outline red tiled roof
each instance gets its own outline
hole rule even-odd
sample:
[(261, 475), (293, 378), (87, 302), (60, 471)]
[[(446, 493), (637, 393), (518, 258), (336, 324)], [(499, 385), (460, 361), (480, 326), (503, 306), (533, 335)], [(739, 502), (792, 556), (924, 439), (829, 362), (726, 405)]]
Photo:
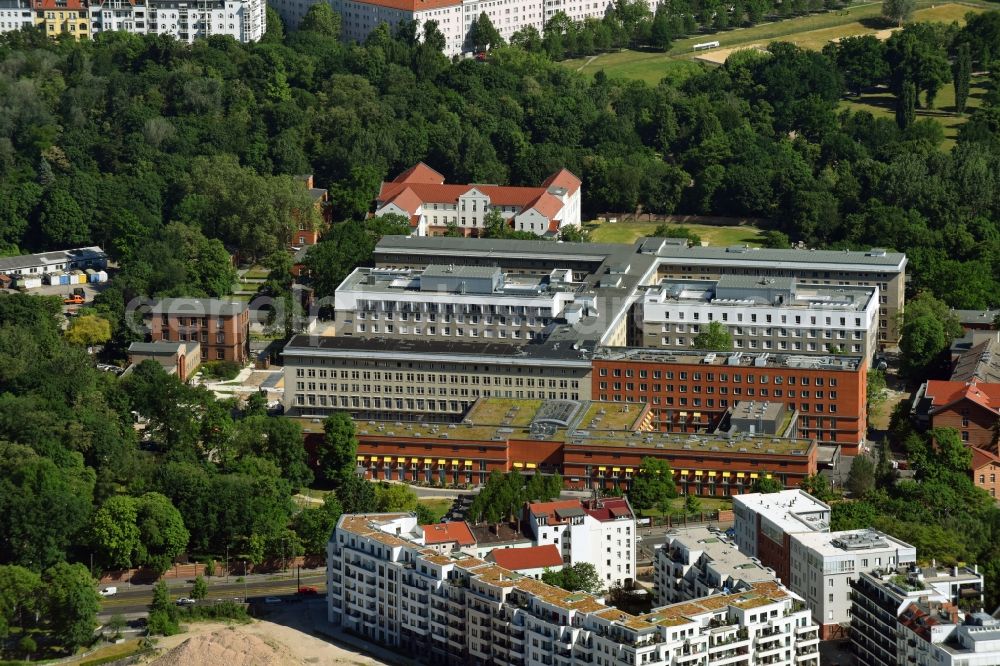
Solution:
[(988, 383), (931, 380), (927, 382), (926, 396), (931, 399), (930, 413), (932, 414), (962, 399), (967, 399), (993, 412), (1000, 414), (1000, 384)]
[(32, 4), (33, 8), (45, 10), (82, 10), (87, 8), (87, 4), (81, 0), (67, 0), (65, 4), (61, 3), (57, 4), (56, 0), (35, 0)]
[(930, 641), (932, 627), (942, 624), (958, 624), (958, 609), (952, 603), (933, 603), (929, 606), (925, 606), (917, 602), (912, 602), (900, 614), (899, 623), (911, 630), (926, 641)]
[(467, 523), (463, 521), (441, 523), (421, 526), (424, 532), (425, 545), (431, 545), (444, 543), (457, 542), (459, 546), (475, 545), (476, 541)]
[(581, 180), (566, 169), (562, 169), (545, 180), (542, 185), (547, 188), (552, 187), (563, 187), (570, 193), (574, 192), (581, 186)]
[(540, 569), (541, 568), (563, 566), (563, 560), (557, 547), (551, 543), (540, 547), (493, 549), (490, 554), (499, 566), (512, 570)]
[(600, 521), (606, 521), (621, 518), (631, 517), (633, 514), (625, 498), (613, 498), (611, 499), (603, 499), (599, 501), (600, 506), (596, 506), (588, 505), (584, 507), (587, 513), (594, 518)]
[(532, 503), (527, 506), (532, 515), (539, 516), (551, 515), (560, 509), (582, 508), (579, 500), (563, 500), (557, 501)]
[(544, 193), (528, 205), (527, 208), (532, 208), (545, 217), (551, 219), (563, 208), (563, 202), (553, 195)]
[[(493, 205), (514, 206), (523, 209), (533, 208), (546, 217), (551, 219), (562, 209), (561, 200), (547, 191), (550, 186), (579, 188), (580, 181), (565, 169), (552, 176), (540, 187), (523, 187), (477, 184), (446, 184), (442, 175), (421, 163), (390, 181), (382, 183), (377, 199), (384, 204), (393, 202), (413, 215), (420, 203), (456, 203), (461, 196), (474, 189), (486, 195)], [(412, 193), (404, 199), (398, 199), (406, 191)]]
[(985, 466), (992, 464), (1000, 464), (1000, 457), (993, 453), (975, 446), (971, 447), (973, 456), (971, 466), (973, 471), (977, 470)]
[(443, 175), (437, 172), (422, 162), (421, 162), (398, 175), (392, 182), (395, 183), (405, 183), (443, 184), (445, 179)]

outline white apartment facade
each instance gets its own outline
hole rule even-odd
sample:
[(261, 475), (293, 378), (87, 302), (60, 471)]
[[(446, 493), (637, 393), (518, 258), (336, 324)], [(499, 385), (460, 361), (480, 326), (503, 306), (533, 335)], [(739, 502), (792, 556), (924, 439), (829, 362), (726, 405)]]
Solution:
[(774, 583), (756, 583), (750, 590), (656, 609), (647, 614), (635, 616), (607, 606), (591, 595), (569, 592), (473, 557), (460, 555), (447, 556), (421, 546), (415, 517), (407, 514), (342, 515), (328, 545), (328, 621), (362, 637), (434, 663), (529, 666), (568, 666), (597, 663), (601, 666), (673, 666), (677, 664), (819, 666), (818, 631), (796, 596)]
[[(738, 549), (747, 556), (761, 558), (771, 543), (780, 546), (786, 542), (787, 535), (803, 532), (829, 532), (831, 507), (799, 489), (781, 491), (777, 493), (749, 493), (733, 497), (734, 522), (735, 537)], [(763, 545), (761, 539), (769, 539)]]
[(136, 34), (152, 34), (169, 35), (185, 43), (191, 43), (200, 38), (219, 35), (229, 36), (242, 43), (260, 41), (266, 30), (266, 0), (195, 0), (191, 2), (176, 0), (95, 0), (90, 6), (91, 28), (93, 35), (111, 31), (124, 31)]
[(714, 322), (720, 323), (732, 336), (735, 350), (801, 354), (843, 353), (871, 358), (876, 350), (878, 339), (879, 287), (829, 286), (799, 283), (794, 277), (758, 277), (725, 275), (715, 280), (664, 280), (644, 293), (642, 303), (643, 346), (673, 349), (690, 349), (694, 344), (695, 336)]
[(587, 562), (594, 566), (604, 590), (614, 586), (630, 586), (636, 572), (636, 518), (626, 498), (610, 498), (583, 502), (576, 500), (531, 503), (525, 508), (526, 524), (536, 546), (553, 544), (559, 548), (565, 563), (572, 564)]
[(32, 27), (35, 23), (35, 18), (29, 0), (0, 0), (0, 32), (16, 31), (24, 27)]
[(911, 603), (899, 617), (897, 645), (899, 666), (994, 666), (1000, 663), (1000, 621), (986, 613), (980, 612), (967, 615), (956, 609), (952, 604), (920, 601)]
[(655, 604), (662, 605), (681, 602), (722, 593), (727, 594), (749, 589), (755, 584), (774, 580), (775, 572), (765, 568), (742, 553), (722, 534), (700, 527), (668, 532), (665, 536), (665, 541), (654, 550), (653, 573)]
[(480, 236), (486, 229), (485, 218), (490, 211), (498, 211), (511, 229), (549, 238), (556, 237), (564, 227), (579, 227), (581, 222), (581, 180), (564, 168), (552, 175), (538, 187), (524, 187), (478, 184), (445, 184), (444, 176), (420, 162), (391, 181), (383, 183), (376, 198), (375, 216), (390, 214), (401, 215), (411, 221), (412, 234), (416, 236), (443, 235), (453, 226), (466, 236)]
[(791, 590), (802, 597), (813, 613), (813, 618), (821, 627), (821, 635), (825, 638), (841, 635), (849, 624), (853, 582), (861, 572), (870, 572), (878, 569), (904, 567), (916, 563), (916, 548), (881, 532), (868, 529), (862, 529), (828, 533), (816, 532), (794, 534), (791, 538), (790, 579), (788, 583)]

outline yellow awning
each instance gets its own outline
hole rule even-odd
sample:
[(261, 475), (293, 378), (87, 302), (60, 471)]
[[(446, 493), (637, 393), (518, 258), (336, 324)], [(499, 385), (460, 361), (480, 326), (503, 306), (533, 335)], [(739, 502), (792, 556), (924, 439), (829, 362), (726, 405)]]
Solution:
[(751, 473), (750, 476), (750, 478), (755, 479), (759, 477), (760, 476), (756, 473)]
[(696, 476), (703, 476), (704, 474), (705, 473), (701, 470), (696, 470), (695, 473)]
[(679, 414), (680, 417), (687, 417), (687, 412), (685, 411), (681, 411)]
[(533, 469), (537, 468), (537, 467), (536, 463), (527, 463), (526, 466), (529, 469)]
[(688, 470), (675, 470), (678, 474), (678, 475), (682, 477), (686, 477), (688, 474)]
[(743, 478), (745, 477), (745, 473), (743, 472), (737, 472), (737, 478)]
[(423, 461), (424, 463), (428, 464), (433, 462), (433, 459), (431, 458), (424, 458)]
[(437, 462), (438, 465), (446, 465), (447, 463), (448, 462), (444, 459), (438, 459)]
[(390, 456), (384, 456), (383, 458), (383, 462), (392, 462), (392, 457)]
[(455, 459), (454, 458), (451, 462), (451, 463), (453, 466), (457, 466), (459, 464), (459, 460)]
[(356, 460), (361, 462), (365, 461), (365, 456), (358, 455), (357, 457), (356, 455)]
[(701, 413), (699, 412), (694, 412), (693, 415), (694, 418), (699, 418), (701, 417)]
[(708, 476), (713, 477), (717, 476), (717, 472), (715, 471), (708, 471)]
[(410, 461), (412, 463), (417, 463), (420, 461), (419, 458), (411, 458)]
[(731, 472), (723, 472), (722, 475), (724, 477), (729, 477), (731, 476)]
[(601, 466), (597, 468), (599, 469), (597, 470), (602, 471), (606, 471), (607, 468), (603, 466)]
[(464, 463), (467, 466), (471, 466), (473, 463), (473, 461), (471, 460), (465, 460)]
[(516, 462), (512, 465), (516, 468), (522, 468), (524, 467), (524, 463), (520, 462)]
[(621, 470), (621, 468), (619, 467), (614, 467), (613, 466), (612, 471), (616, 472), (620, 472)]
[(406, 462), (406, 457), (397, 457), (397, 462), (404, 463)]
[(633, 468), (627, 468), (625, 469), (626, 473), (632, 473), (634, 471)]
[(765, 478), (769, 479), (773, 477), (772, 476), (770, 473), (766, 473), (765, 476)]

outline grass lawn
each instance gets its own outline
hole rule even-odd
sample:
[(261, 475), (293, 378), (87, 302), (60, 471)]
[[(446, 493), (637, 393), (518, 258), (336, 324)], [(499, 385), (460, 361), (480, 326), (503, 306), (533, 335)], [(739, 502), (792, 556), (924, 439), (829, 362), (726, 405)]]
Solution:
[[(964, 123), (967, 116), (959, 116), (954, 113), (954, 87), (949, 82), (940, 90), (936, 99), (934, 109), (916, 109), (917, 118), (932, 118), (939, 122), (944, 128), (945, 139), (941, 147), (945, 150), (950, 150), (955, 144), (959, 126)], [(848, 99), (841, 102), (841, 107), (856, 111), (865, 110), (877, 117), (895, 119), (895, 97), (887, 91), (877, 91)], [(980, 106), (988, 85), (987, 79), (983, 77), (974, 77), (971, 82), (967, 112)]]
[(453, 504), (453, 500), (444, 498), (439, 499), (423, 499), (419, 500), (420, 504), (425, 506), (432, 512), (435, 517), (435, 522), (439, 522)]
[(112, 644), (97, 650), (83, 658), (76, 660), (72, 660), (63, 663), (76, 664), (83, 666), (95, 666), (118, 660), (141, 651), (140, 643), (140, 639), (131, 639), (119, 644)]
[[(681, 223), (676, 225), (686, 227), (700, 236), (702, 241), (714, 246), (727, 246), (739, 244), (760, 245), (761, 229), (750, 225), (732, 226), (721, 226)], [(605, 243), (632, 243), (637, 239), (652, 233), (660, 223), (656, 222), (621, 222), (613, 224), (603, 222), (586, 225), (591, 232), (591, 241)]]
[(244, 277), (248, 279), (265, 279), (270, 275), (270, 270), (264, 268), (258, 267), (254, 267), (246, 271)]
[[(708, 497), (698, 498), (700, 505), (700, 511), (706, 513), (718, 510), (728, 510), (732, 509), (732, 500), (728, 498)], [(675, 515), (684, 511), (684, 497), (678, 497), (671, 501), (671, 509), (670, 513)], [(657, 509), (650, 509), (642, 512), (642, 517), (662, 517), (663, 514)]]
[[(831, 40), (840, 37), (874, 33), (883, 28), (872, 21), (881, 15), (881, 3), (866, 3), (849, 7), (843, 10), (815, 14), (711, 34), (701, 34), (675, 41), (669, 53), (658, 53), (629, 50), (564, 61), (565, 66), (589, 75), (603, 69), (609, 77), (618, 77), (639, 79), (655, 85), (664, 77), (681, 82), (704, 65), (694, 61), (693, 44), (715, 40), (719, 41), (721, 50), (757, 44), (763, 47), (771, 41), (788, 41), (809, 49), (820, 49)], [(914, 15), (914, 21), (964, 22), (966, 12), (983, 12), (986, 7), (949, 3), (932, 6), (930, 2), (923, 0)], [(713, 51), (700, 52), (707, 55)]]

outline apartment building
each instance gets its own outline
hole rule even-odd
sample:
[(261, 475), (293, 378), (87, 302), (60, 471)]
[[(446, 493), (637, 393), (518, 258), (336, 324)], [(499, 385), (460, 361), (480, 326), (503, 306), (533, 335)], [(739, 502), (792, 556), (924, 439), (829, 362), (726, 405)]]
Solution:
[[(940, 569), (934, 566), (923, 568), (914, 567), (863, 572), (852, 582), (852, 600), (850, 618), (850, 638), (853, 651), (859, 661), (867, 666), (903, 666), (945, 663), (982, 666), (998, 662), (978, 659), (977, 654), (988, 654), (994, 647), (989, 630), (979, 634), (985, 638), (978, 651), (952, 643), (951, 648), (966, 653), (953, 661), (946, 660), (947, 650), (940, 651), (935, 648), (945, 633), (932, 631), (926, 638), (913, 629), (929, 629), (934, 620), (919, 617), (920, 609), (935, 606), (940, 609), (981, 607), (983, 596), (983, 577), (976, 567)], [(930, 655), (940, 655), (941, 661), (928, 661)]]
[(228, 302), (217, 299), (168, 298), (153, 301), (143, 316), (152, 342), (166, 341), (177, 342), (200, 342), (201, 361), (229, 361), (244, 365), (249, 359), (249, 311), (246, 302)]
[(554, 270), (544, 278), (505, 275), (499, 267), (476, 267), (432, 264), (421, 270), (402, 270), (358, 268), (348, 276), (336, 291), (334, 325), (337, 336), (379, 336), (385, 338), (464, 340), (521, 344), (544, 339), (553, 323), (577, 323), (593, 305), (593, 301), (575, 293), (579, 285), (572, 283), (571, 271)]
[(593, 565), (604, 587), (621, 586), (630, 588), (636, 572), (636, 551), (638, 535), (635, 516), (626, 497), (600, 499), (583, 502), (576, 500), (530, 503), (525, 510), (527, 531), (538, 546), (553, 545), (559, 548), (564, 562), (571, 564), (587, 562)]
[(852, 589), (851, 584), (861, 572), (909, 566), (916, 562), (916, 548), (884, 533), (869, 529), (826, 533), (820, 531), (791, 534), (790, 579), (785, 581), (791, 590), (802, 597), (812, 611), (814, 621), (820, 625), (821, 639), (826, 640), (844, 637), (849, 624)]
[(1000, 621), (985, 612), (966, 614), (949, 602), (918, 601), (910, 604), (902, 613), (898, 621), (899, 633), (897, 641), (899, 649), (899, 664), (922, 666), (989, 666), (1000, 663)]
[(47, 36), (53, 38), (63, 35), (68, 35), (77, 40), (90, 38), (90, 18), (87, 0), (31, 0), (34, 13), (34, 24)]
[(773, 569), (781, 581), (789, 585), (791, 568), (791, 535), (806, 533), (829, 533), (831, 507), (801, 490), (796, 489), (772, 493), (749, 493), (733, 497), (734, 527), (736, 542), (741, 553), (756, 558), (766, 567)]
[(460, 554), (445, 556), (422, 546), (414, 517), (406, 514), (342, 515), (328, 546), (328, 617), (330, 622), (366, 638), (433, 663), (571, 666), (578, 663), (663, 666), (681, 663), (777, 664), (819, 666), (818, 634), (805, 609), (794, 595), (773, 582), (759, 583), (747, 591), (662, 607), (638, 617), (605, 605), (590, 595), (569, 592), (488, 562)]
[(31, 0), (0, 0), (0, 32), (5, 32), (18, 30), (25, 27), (32, 27), (35, 23), (35, 17)]
[(546, 179), (540, 187), (523, 187), (477, 184), (446, 184), (443, 176), (421, 162), (388, 182), (382, 183), (376, 202), (375, 215), (396, 214), (410, 219), (413, 236), (443, 235), (452, 227), (467, 236), (479, 236), (485, 231), (485, 216), (492, 211), (498, 211), (512, 230), (529, 232), (541, 237), (554, 238), (566, 226), (580, 226), (581, 180), (564, 168)]
[(90, 5), (91, 26), (93, 34), (111, 31), (124, 31), (136, 34), (150, 34), (169, 35), (185, 43), (192, 43), (197, 39), (212, 36), (229, 36), (242, 43), (259, 41), (266, 30), (266, 0), (199, 0), (192, 2), (177, 0), (91, 0)]
[(754, 584), (775, 581), (775, 572), (764, 567), (757, 561), (741, 553), (724, 534), (701, 527), (673, 530), (666, 534), (664, 543), (656, 546), (653, 559), (653, 580), (656, 606), (687, 601), (719, 594), (729, 594), (751, 589)]
[(877, 286), (861, 287), (813, 285), (804, 283), (793, 277), (757, 277), (734, 275), (725, 275), (715, 280), (663, 280), (657, 286), (646, 290), (641, 301), (643, 346), (684, 350), (694, 348), (696, 336), (713, 322), (719, 322), (731, 334), (735, 351), (805, 354), (849, 354), (871, 359), (876, 351), (878, 336), (879, 290)]
[(728, 412), (738, 403), (783, 403), (791, 414), (795, 412), (798, 436), (841, 445), (846, 454), (854, 455), (865, 438), (867, 430), (866, 405), (867, 363), (859, 357), (817, 356), (735, 352), (729, 353), (633, 348), (600, 347), (594, 354), (591, 385), (593, 399), (615, 402), (641, 402), (650, 404), (656, 429), (671, 432), (701, 433), (714, 431)]

